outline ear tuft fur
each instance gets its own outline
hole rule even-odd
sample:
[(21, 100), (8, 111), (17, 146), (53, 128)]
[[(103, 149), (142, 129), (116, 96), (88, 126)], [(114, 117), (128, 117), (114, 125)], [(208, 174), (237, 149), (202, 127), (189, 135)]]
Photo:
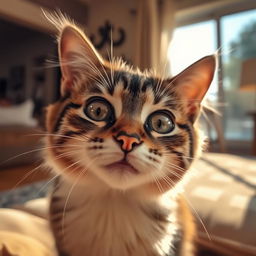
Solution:
[(85, 81), (94, 75), (98, 69), (104, 65), (103, 61), (101, 57), (96, 50), (81, 28), (75, 24), (76, 23), (67, 16), (59, 11), (54, 12), (50, 13), (43, 11), (46, 18), (57, 28), (58, 32), (58, 40), (59, 58), (62, 76), (61, 87), (61, 94), (64, 95), (73, 91), (77, 89), (79, 85), (79, 81), (83, 78)]
[(65, 14), (63, 13), (59, 10), (53, 12), (49, 12), (43, 9), (42, 8), (42, 12), (45, 17), (57, 30), (58, 31), (57, 36), (58, 42), (60, 39), (61, 34), (65, 27), (71, 27), (75, 28), (81, 32), (82, 34), (84, 33), (83, 31), (78, 24), (75, 23), (75, 21)]

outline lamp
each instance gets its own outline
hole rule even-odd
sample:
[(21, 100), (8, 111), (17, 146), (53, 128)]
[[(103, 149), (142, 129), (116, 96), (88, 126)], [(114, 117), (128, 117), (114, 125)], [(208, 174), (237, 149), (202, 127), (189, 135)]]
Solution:
[[(256, 93), (256, 58), (252, 58), (250, 59), (244, 60), (242, 63), (241, 69), (240, 86), (240, 90), (242, 91), (251, 92), (255, 91)], [(254, 133), (253, 143), (253, 147), (252, 151), (253, 155), (256, 155), (256, 109), (248, 114), (252, 116), (254, 123), (254, 130), (253, 135)]]

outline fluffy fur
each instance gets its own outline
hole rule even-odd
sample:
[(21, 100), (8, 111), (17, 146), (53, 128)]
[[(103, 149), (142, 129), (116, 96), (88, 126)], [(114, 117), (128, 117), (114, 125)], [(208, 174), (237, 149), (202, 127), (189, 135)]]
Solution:
[(194, 249), (192, 244), (194, 229), (189, 212), (178, 193), (185, 175), (198, 151), (198, 137), (195, 125), (200, 109), (200, 104), (211, 82), (215, 68), (215, 56), (208, 56), (195, 63), (176, 77), (164, 79), (151, 73), (134, 70), (119, 61), (108, 62), (102, 59), (81, 30), (61, 16), (61, 21), (53, 17), (49, 18), (59, 30), (59, 54), (62, 73), (61, 89), (62, 99), (47, 108), (47, 129), (45, 158), (47, 162), (56, 172), (61, 174), (52, 197), (51, 212), (52, 224), (60, 254), (74, 256), (88, 255), (93, 256), (137, 256), (192, 255)]

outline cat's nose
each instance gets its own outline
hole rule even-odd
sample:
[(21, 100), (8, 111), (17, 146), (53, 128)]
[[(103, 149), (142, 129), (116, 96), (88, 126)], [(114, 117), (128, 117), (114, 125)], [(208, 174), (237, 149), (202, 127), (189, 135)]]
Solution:
[(123, 131), (121, 131), (115, 136), (114, 137), (114, 138), (118, 143), (123, 151), (126, 153), (130, 152), (131, 151), (137, 146), (141, 144), (141, 140), (139, 135), (135, 133), (129, 134)]

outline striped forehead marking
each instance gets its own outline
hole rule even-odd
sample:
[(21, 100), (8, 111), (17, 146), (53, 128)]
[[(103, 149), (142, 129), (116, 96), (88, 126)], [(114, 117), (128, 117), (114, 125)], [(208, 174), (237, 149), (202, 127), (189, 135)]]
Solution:
[[(172, 109), (177, 109), (177, 95), (171, 90), (166, 90), (166, 86), (173, 80), (171, 79), (167, 79), (163, 80), (159, 78), (147, 76), (146, 75), (133, 73), (126, 71), (121, 71), (115, 70), (112, 74), (108, 72), (105, 74), (109, 77), (106, 79), (108, 82), (102, 90), (100, 94), (109, 94), (114, 97), (117, 89), (121, 91), (123, 90), (123, 93), (121, 93), (122, 105), (123, 111), (129, 113), (133, 114), (142, 110), (142, 107), (148, 97), (148, 93), (152, 92), (153, 98), (152, 104), (156, 105), (160, 102), (162, 106)], [(93, 84), (89, 90), (92, 93), (98, 93), (98, 91), (93, 90)], [(111, 82), (111, 86), (109, 86), (109, 82)]]
[(177, 95), (175, 95), (173, 90), (166, 90), (166, 86), (170, 84), (172, 80), (173, 79), (162, 79), (154, 77), (149, 77), (142, 75), (121, 71), (115, 71), (114, 77), (115, 87), (119, 82), (123, 83), (123, 87), (124, 89), (130, 91), (128, 92), (134, 97), (138, 96), (140, 94), (146, 93), (148, 89), (151, 89), (154, 95), (154, 104), (158, 104), (161, 101), (166, 101), (167, 98), (169, 98), (168, 102), (166, 102), (166, 106), (174, 106), (173, 102), (169, 102), (171, 101), (176, 98), (177, 98)]
[(119, 82), (121, 81), (123, 84), (124, 89), (128, 90), (133, 96), (137, 96), (138, 94), (142, 92), (143, 93), (149, 88), (154, 88), (158, 82), (158, 80), (157, 78), (142, 76), (144, 75), (135, 74), (123, 71), (115, 71), (114, 75), (114, 79), (115, 85)]

